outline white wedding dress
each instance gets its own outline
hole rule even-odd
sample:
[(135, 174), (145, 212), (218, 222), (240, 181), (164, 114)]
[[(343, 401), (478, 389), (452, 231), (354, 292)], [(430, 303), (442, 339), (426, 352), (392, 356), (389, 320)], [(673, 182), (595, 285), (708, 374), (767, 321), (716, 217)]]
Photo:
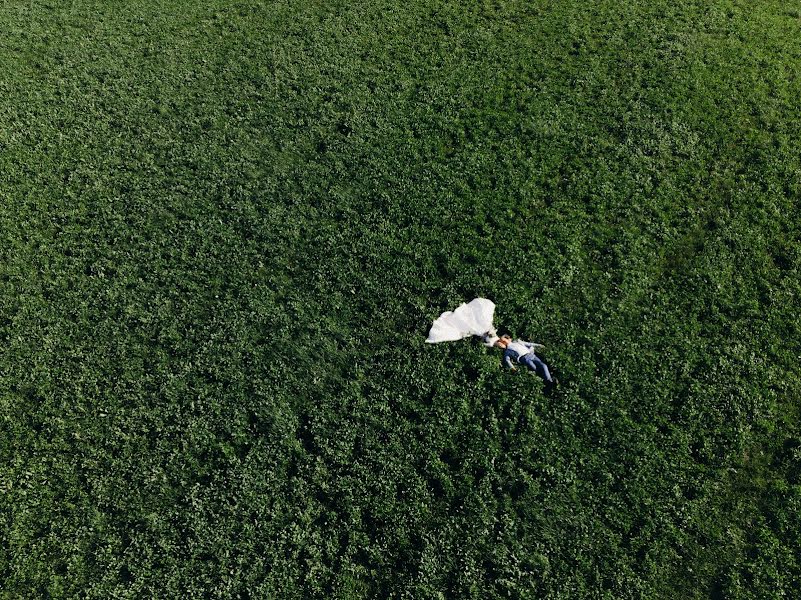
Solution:
[(426, 343), (435, 343), (458, 340), (473, 335), (482, 335), (489, 333), (491, 337), (496, 335), (493, 323), (495, 304), (490, 300), (483, 298), (476, 298), (470, 302), (461, 304), (455, 311), (448, 311), (441, 314), (434, 322), (431, 328)]

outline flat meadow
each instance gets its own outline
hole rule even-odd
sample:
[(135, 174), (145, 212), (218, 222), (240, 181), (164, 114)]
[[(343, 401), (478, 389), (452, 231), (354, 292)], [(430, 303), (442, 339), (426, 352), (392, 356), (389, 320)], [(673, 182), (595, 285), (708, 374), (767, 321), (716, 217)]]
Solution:
[[(794, 2), (578, 0), (390, 1), (7, 0), (0, 5), (0, 598), (342, 598), (757, 599), (801, 597), (801, 9)], [(498, 328), (541, 343), (562, 384), (547, 396), (538, 377), (503, 370), (499, 353), (472, 340), (425, 345), (429, 325), (441, 313), (479, 295), (495, 301)]]

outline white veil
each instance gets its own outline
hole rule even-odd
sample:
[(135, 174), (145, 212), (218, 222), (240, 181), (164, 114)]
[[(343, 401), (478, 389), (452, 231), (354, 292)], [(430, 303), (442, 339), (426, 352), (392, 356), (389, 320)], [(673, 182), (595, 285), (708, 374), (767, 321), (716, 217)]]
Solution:
[(492, 301), (484, 298), (476, 298), (470, 302), (461, 304), (455, 311), (448, 311), (441, 314), (434, 322), (431, 328), (426, 343), (435, 343), (458, 340), (473, 335), (484, 336), (484, 343), (491, 346), (497, 336), (493, 324), (495, 305)]

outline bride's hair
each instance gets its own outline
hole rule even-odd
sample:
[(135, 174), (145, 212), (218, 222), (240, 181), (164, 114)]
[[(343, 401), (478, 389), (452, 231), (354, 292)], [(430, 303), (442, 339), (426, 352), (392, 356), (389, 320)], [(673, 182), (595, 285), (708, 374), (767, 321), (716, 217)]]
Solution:
[(499, 339), (494, 329), (483, 334), (481, 337), (484, 345), (490, 348), (493, 347), (498, 340)]

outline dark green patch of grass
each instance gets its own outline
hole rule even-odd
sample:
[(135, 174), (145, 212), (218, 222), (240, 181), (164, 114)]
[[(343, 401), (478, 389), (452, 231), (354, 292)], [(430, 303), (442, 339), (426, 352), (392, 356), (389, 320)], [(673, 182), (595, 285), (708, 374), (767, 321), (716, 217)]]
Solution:
[[(785, 6), (723, 1), (708, 3), (490, 2), (467, 7), (445, 2), (292, 3), (6, 2), (0, 13), (0, 413), (0, 582), (4, 597), (357, 597), (742, 598), (798, 595), (801, 494), (799, 440), (799, 247), (801, 22)], [(500, 325), (544, 343), (563, 384), (549, 399), (536, 378), (502, 372), (498, 357), (469, 342), (426, 346), (426, 329), (438, 314), (477, 294), (496, 300)]]

